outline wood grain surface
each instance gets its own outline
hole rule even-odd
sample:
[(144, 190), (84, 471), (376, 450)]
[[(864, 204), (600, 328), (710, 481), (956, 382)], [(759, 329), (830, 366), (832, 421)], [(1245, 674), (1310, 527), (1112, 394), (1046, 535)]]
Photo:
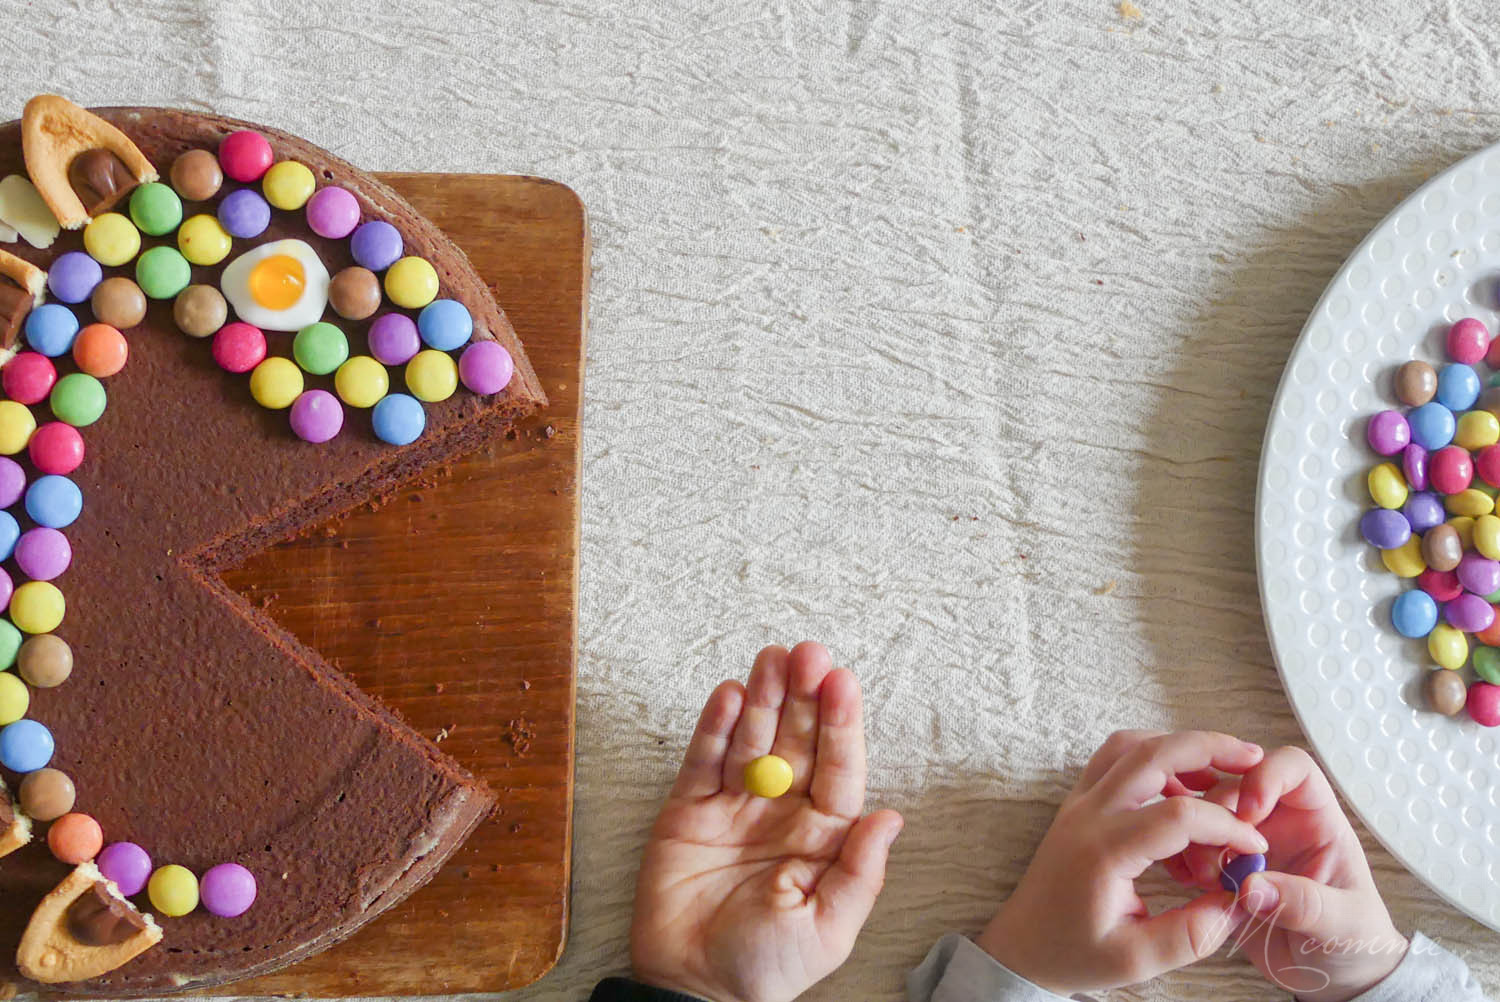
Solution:
[(497, 791), (501, 805), (429, 884), (341, 944), (276, 974), (226, 986), (222, 995), (421, 995), (508, 990), (529, 984), (553, 967), (563, 948), (568, 922), (574, 733), (581, 395), (589, 250), (583, 207), (570, 188), (535, 178), (486, 175), (393, 174), (382, 176), (464, 248), (509, 315), (550, 397), (550, 408), (506, 439), (317, 530), (263, 552), (225, 576), (231, 585), (264, 606), (287, 629), (318, 650)]

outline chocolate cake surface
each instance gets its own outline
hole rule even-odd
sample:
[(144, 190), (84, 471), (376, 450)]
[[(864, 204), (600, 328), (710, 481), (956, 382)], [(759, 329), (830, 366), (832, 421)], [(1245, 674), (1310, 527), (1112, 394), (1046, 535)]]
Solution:
[[(475, 339), (494, 338), (510, 351), (516, 371), (507, 389), (487, 398), (464, 391), (427, 406), (427, 430), (414, 444), (395, 448), (374, 438), (366, 411), (349, 410), (341, 435), (317, 446), (293, 436), (285, 414), (255, 404), (246, 378), (217, 368), (208, 342), (178, 332), (169, 301), (152, 302), (144, 323), (128, 330), (129, 363), (106, 381), (109, 403), (101, 420), (83, 430), (87, 456), (71, 477), (84, 493), (83, 514), (66, 530), (75, 558), (58, 583), (67, 599), (67, 616), (56, 632), (72, 646), (76, 667), (64, 685), (33, 691), (29, 716), (51, 728), (57, 747), (51, 764), (74, 778), (78, 807), (98, 819), (107, 841), (129, 840), (144, 846), (158, 865), (177, 862), (200, 874), (220, 862), (241, 862), (257, 879), (258, 899), (242, 916), (221, 919), (203, 910), (162, 920), (163, 942), (103, 978), (47, 989), (118, 997), (211, 986), (274, 970), (342, 939), (428, 880), (495, 804), (487, 787), (219, 580), (218, 572), (251, 553), (381, 493), (419, 471), (481, 445), (546, 400), (510, 323), (462, 252), (390, 189), (313, 145), (271, 128), (173, 109), (111, 108), (96, 111), (132, 139), (165, 179), (174, 157), (191, 148), (215, 149), (223, 136), (246, 127), (267, 136), (277, 157), (308, 164), (321, 184), (337, 184), (356, 194), (364, 220), (385, 219), (401, 230), (408, 251), (435, 265), (443, 296), (464, 302), (475, 320)], [(32, 909), (69, 871), (39, 839), (0, 861), (0, 978), (18, 980), (13, 953)], [(298, 212), (277, 211), (266, 234), (236, 244), (229, 260), (250, 247), (288, 236), (307, 241), (332, 273), (353, 263), (347, 241), (316, 237)], [(50, 249), (5, 245), (40, 267), (81, 245), (80, 232), (64, 230)], [(0, 127), (0, 176), (24, 172), (18, 122)], [(368, 324), (341, 320), (330, 308), (323, 318), (343, 329), (358, 352)], [(292, 335), (267, 332), (270, 354), (290, 356)], [(227, 183), (215, 200), (184, 204), (185, 213), (206, 212), (237, 184)], [(218, 267), (193, 267), (193, 281), (217, 285)], [(128, 266), (104, 269), (105, 276), (132, 274)], [(143, 248), (172, 240), (146, 237)]]

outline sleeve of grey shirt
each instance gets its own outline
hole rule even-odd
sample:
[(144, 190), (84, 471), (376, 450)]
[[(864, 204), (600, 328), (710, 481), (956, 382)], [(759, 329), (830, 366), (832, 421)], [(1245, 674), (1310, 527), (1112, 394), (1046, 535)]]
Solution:
[(1398, 967), (1384, 980), (1350, 1002), (1488, 1002), (1488, 997), (1472, 976), (1465, 962), (1418, 932), (1412, 935), (1410, 947)]

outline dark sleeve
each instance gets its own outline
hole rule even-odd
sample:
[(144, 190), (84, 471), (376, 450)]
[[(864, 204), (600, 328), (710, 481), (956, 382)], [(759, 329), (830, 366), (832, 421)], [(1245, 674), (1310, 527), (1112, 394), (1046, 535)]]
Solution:
[(597, 985), (590, 997), (590, 1002), (706, 1002), (698, 997), (670, 990), (650, 986), (625, 978), (616, 977), (606, 979)]

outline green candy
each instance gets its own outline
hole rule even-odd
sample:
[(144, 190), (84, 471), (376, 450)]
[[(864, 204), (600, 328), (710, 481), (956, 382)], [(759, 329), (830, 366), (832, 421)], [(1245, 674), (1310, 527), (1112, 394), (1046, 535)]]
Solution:
[(59, 379), (52, 389), (49, 402), (54, 415), (57, 419), (75, 427), (83, 427), (96, 422), (105, 410), (107, 401), (105, 387), (96, 377), (85, 373), (71, 373)]
[(176, 248), (168, 246), (158, 246), (145, 251), (136, 261), (136, 282), (148, 297), (159, 300), (172, 299), (191, 282), (191, 266)]
[(1497, 589), (1496, 591), (1484, 597), (1485, 601), (1493, 605), (1499, 603), (1500, 603), (1500, 589)]
[(0, 670), (5, 670), (10, 668), (15, 664), (19, 649), (23, 641), (23, 637), (19, 629), (6, 619), (0, 619)]
[(1500, 684), (1500, 648), (1485, 646), (1480, 646), (1475, 649), (1472, 658), (1473, 667), (1483, 681), (1493, 684)]
[(300, 330), (294, 338), (292, 347), (294, 359), (303, 370), (313, 375), (326, 375), (333, 372), (346, 361), (349, 355), (349, 347), (346, 337), (338, 327), (326, 322), (317, 322)]
[(147, 235), (160, 236), (169, 233), (181, 223), (183, 213), (181, 200), (172, 188), (160, 182), (152, 182), (136, 188), (129, 201), (129, 215), (137, 227)]

